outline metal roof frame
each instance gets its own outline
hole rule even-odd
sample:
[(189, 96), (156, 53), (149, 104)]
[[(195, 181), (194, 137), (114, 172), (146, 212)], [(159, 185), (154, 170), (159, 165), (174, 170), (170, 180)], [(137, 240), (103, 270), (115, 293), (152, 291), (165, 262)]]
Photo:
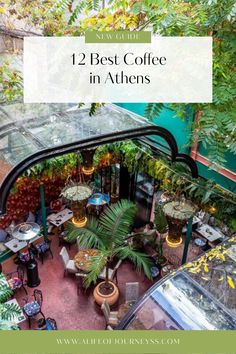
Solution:
[[(147, 125), (137, 127), (120, 131), (93, 136), (83, 139), (62, 145), (45, 148), (31, 154), (15, 165), (6, 175), (0, 187), (0, 214), (6, 213), (6, 205), (8, 196), (13, 185), (18, 177), (31, 166), (45, 159), (48, 159), (57, 156), (85, 149), (97, 147), (103, 145), (125, 140), (146, 137), (153, 135), (163, 138), (167, 143), (170, 150), (170, 155), (169, 157), (172, 162), (181, 162), (187, 164), (191, 171), (192, 177), (197, 178), (198, 176), (198, 169), (194, 160), (190, 156), (178, 152), (178, 147), (174, 136), (166, 129), (153, 124), (147, 121)], [(4, 128), (11, 129), (15, 128), (14, 124), (7, 124)], [(35, 137), (37, 145), (40, 144), (36, 137)], [(29, 135), (29, 132), (25, 130), (25, 134)], [(34, 139), (34, 136), (30, 136), (31, 139)], [(126, 113), (128, 111), (121, 109)]]

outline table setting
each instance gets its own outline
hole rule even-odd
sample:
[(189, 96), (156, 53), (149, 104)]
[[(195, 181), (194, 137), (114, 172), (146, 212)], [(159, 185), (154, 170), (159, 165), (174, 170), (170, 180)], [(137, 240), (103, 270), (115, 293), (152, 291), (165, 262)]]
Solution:
[(75, 255), (74, 259), (75, 265), (78, 269), (83, 271), (86, 272), (88, 271), (91, 264), (91, 260), (93, 257), (97, 257), (100, 253), (100, 251), (96, 249), (83, 249), (85, 250), (81, 250)]

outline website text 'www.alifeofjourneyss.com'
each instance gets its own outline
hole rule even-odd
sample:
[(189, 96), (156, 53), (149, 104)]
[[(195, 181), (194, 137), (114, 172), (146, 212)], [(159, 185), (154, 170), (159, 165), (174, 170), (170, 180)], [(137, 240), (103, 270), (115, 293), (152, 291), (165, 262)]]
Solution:
[(104, 337), (102, 338), (56, 338), (56, 343), (59, 345), (148, 345), (152, 344), (161, 345), (177, 345), (181, 343), (180, 338), (176, 337), (177, 338), (121, 338), (123, 337), (115, 338), (109, 338)]

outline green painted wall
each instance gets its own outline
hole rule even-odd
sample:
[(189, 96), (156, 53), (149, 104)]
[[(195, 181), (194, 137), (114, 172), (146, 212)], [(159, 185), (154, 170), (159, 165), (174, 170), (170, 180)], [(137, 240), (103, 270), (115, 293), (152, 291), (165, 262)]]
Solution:
[[(225, 152), (225, 160), (227, 161), (226, 163), (226, 167), (230, 170), (236, 172), (236, 156), (232, 154), (234, 153), (227, 152), (226, 154)], [(199, 147), (199, 151), (203, 156), (207, 156), (207, 151), (201, 144)]]
[[(193, 114), (190, 113), (185, 122), (175, 116), (173, 111), (166, 106), (162, 111), (159, 117), (154, 120), (156, 124), (167, 129), (172, 133), (176, 140), (180, 152), (190, 154), (190, 139), (191, 125), (193, 118)], [(221, 175), (215, 171), (210, 169), (202, 164), (198, 163), (199, 173), (202, 177), (213, 180), (220, 185), (225, 188), (235, 193), (236, 193), (236, 183)], [(146, 104), (144, 103), (120, 103), (116, 104), (124, 108), (140, 115), (144, 117), (144, 112)], [(228, 169), (236, 172), (236, 160), (235, 156), (231, 153), (227, 153), (225, 156), (227, 161), (226, 166)], [(207, 156), (207, 150), (202, 147), (204, 146), (199, 146), (199, 151), (203, 156)]]
[[(185, 153), (189, 153), (190, 133), (192, 118), (190, 115), (187, 122), (181, 120), (175, 117), (173, 111), (167, 107), (165, 107), (158, 118), (154, 120), (156, 124), (167, 129), (172, 133), (175, 138), (180, 152)], [(122, 103), (116, 104), (139, 115), (144, 116), (144, 112), (146, 104), (144, 103), (128, 103), (124, 104)]]

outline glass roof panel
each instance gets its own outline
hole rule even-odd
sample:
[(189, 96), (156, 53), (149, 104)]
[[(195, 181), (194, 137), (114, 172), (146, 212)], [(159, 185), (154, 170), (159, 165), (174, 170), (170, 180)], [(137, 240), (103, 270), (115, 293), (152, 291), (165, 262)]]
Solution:
[[(224, 243), (224, 250), (227, 250), (224, 256), (224, 261), (220, 263), (217, 257), (212, 259), (211, 262), (208, 262), (209, 269), (209, 273), (211, 276), (210, 281), (205, 281), (203, 272), (196, 273), (191, 273), (191, 278), (192, 278), (215, 298), (225, 306), (226, 309), (236, 317), (236, 300), (235, 291), (234, 287), (231, 287), (227, 282), (229, 278), (235, 279), (236, 271), (236, 244), (234, 238)], [(223, 252), (223, 250), (220, 251)], [(187, 274), (190, 275), (190, 273)]]
[(73, 104), (32, 104), (15, 103), (7, 105), (0, 106), (0, 159), (1, 172), (0, 181), (1, 183), (9, 170), (27, 157), (37, 152), (49, 148), (61, 146), (93, 137), (97, 137), (104, 134), (110, 134), (152, 125), (150, 122), (143, 118), (122, 108), (112, 105), (107, 105), (99, 108), (96, 114), (92, 116), (89, 115), (89, 107), (79, 108)]
[(143, 125), (147, 125), (146, 121), (137, 120), (132, 117), (132, 113), (130, 114), (122, 112), (118, 109), (109, 107), (102, 107), (95, 116), (89, 116), (88, 110), (74, 110), (72, 109), (62, 114), (52, 114), (39, 120), (30, 121), (23, 125), (25, 129), (28, 129), (30, 133), (34, 135), (42, 144), (48, 146), (46, 147), (56, 146), (69, 143), (91, 137), (125, 130), (139, 127)]
[(137, 311), (126, 329), (174, 329), (197, 330), (231, 330), (236, 328), (236, 319), (228, 313), (222, 308), (218, 302), (213, 301), (213, 299), (196, 284), (182, 274), (179, 273), (164, 282), (153, 291), (145, 301), (142, 307), (138, 307)]
[[(231, 330), (236, 328), (236, 302), (234, 284), (235, 280), (236, 244), (236, 240), (234, 236), (217, 247), (218, 253), (223, 255), (221, 259), (214, 257), (208, 261), (208, 265), (209, 271), (207, 275), (203, 270), (195, 273), (191, 273), (186, 269), (181, 269), (163, 281), (162, 280), (154, 286), (148, 294), (145, 294), (133, 312), (131, 311), (129, 318), (120, 329), (167, 329), (204, 330)], [(230, 287), (228, 280), (231, 278), (232, 283)]]
[(18, 163), (26, 157), (33, 153), (37, 151), (37, 147), (33, 142), (33, 141), (26, 136), (24, 132), (22, 134), (20, 131), (13, 129), (14, 130), (9, 130), (6, 135), (1, 138), (0, 141), (0, 156), (1, 160), (4, 160), (11, 165), (14, 165)]

